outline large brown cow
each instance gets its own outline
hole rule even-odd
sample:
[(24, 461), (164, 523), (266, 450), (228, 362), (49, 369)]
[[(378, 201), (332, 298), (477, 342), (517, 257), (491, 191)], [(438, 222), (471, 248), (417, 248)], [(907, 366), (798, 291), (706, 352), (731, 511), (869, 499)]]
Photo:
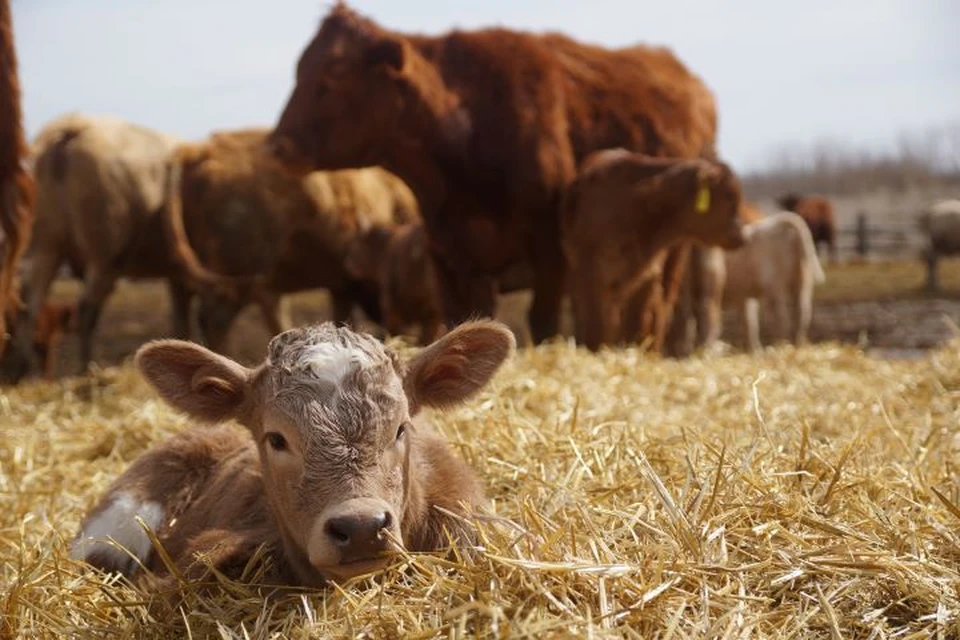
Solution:
[(639, 46), (614, 50), (580, 44), (560, 34), (536, 35), (496, 28), (431, 37), (390, 32), (339, 3), (330, 12), (299, 60), (295, 88), (271, 137), (270, 148), (293, 169), (330, 169), (380, 164), (401, 176), (415, 191), (428, 231), (447, 323), (453, 324), (473, 313), (493, 314), (498, 277), (513, 265), (526, 262), (534, 268), (534, 299), (530, 312), (531, 332), (538, 342), (556, 333), (561, 299), (565, 289), (566, 269), (559, 241), (559, 213), (562, 194), (587, 152), (619, 146), (657, 156), (690, 157), (714, 155), (716, 112), (713, 94), (666, 49)]
[[(172, 158), (164, 221), (178, 263), (189, 281), (203, 293), (197, 318), (208, 346), (221, 352), (232, 321), (246, 304), (258, 299), (264, 307), (276, 306), (281, 295), (313, 288), (326, 288), (332, 293), (335, 321), (346, 321), (354, 304), (359, 304), (372, 320), (380, 321), (375, 287), (351, 276), (344, 264), (351, 240), (374, 224), (395, 224), (419, 219), (416, 199), (401, 179), (378, 167), (332, 172), (314, 172), (301, 178), (284, 170), (263, 148), (268, 129), (253, 128), (213, 133), (206, 141), (181, 145)], [(272, 334), (290, 327), (288, 322), (267, 314)], [(216, 293), (218, 287), (227, 288), (223, 295)]]
[(832, 205), (826, 197), (815, 195), (802, 195), (795, 193), (788, 193), (777, 199), (777, 203), (782, 209), (798, 214), (806, 223), (811, 233), (815, 245), (818, 249), (822, 243), (826, 245), (831, 263), (837, 263), (836, 226)]
[[(188, 337), (189, 291), (175, 278), (169, 277), (174, 271), (158, 213), (163, 205), (166, 157), (179, 139), (114, 117), (69, 114), (49, 122), (34, 139), (35, 177), (37, 184), (36, 223), (22, 265), (25, 312), (17, 322), (13, 347), (20, 359), (33, 360), (31, 343), (37, 317), (59, 268), (66, 262), (85, 282), (78, 304), (76, 324), (80, 339), (80, 363), (83, 368), (92, 360), (93, 336), (101, 310), (119, 278), (169, 278), (172, 306), (172, 334), (181, 337)], [(18, 367), (17, 377), (27, 372), (27, 367)]]
[(8, 341), (8, 311), (21, 305), (15, 277), (18, 263), (29, 242), (34, 220), (34, 183), (25, 166), (28, 155), (28, 149), (23, 124), (20, 86), (10, 0), (0, 0), (0, 226), (4, 234), (3, 256), (0, 265), (0, 354), (5, 349)]
[[(570, 187), (561, 222), (562, 243), (571, 271), (571, 298), (575, 320), (576, 341), (595, 351), (602, 345), (614, 345), (623, 338), (622, 323), (625, 306), (634, 293), (650, 281), (658, 281), (670, 248), (678, 242), (691, 241), (699, 244), (735, 248), (742, 244), (743, 238), (738, 212), (740, 197), (739, 180), (725, 164), (701, 160), (682, 160), (655, 158), (619, 150), (598, 153), (599, 160), (585, 162), (585, 168)], [(664, 336), (663, 327), (654, 327), (653, 336)], [(658, 351), (663, 346), (655, 342), (649, 346)]]

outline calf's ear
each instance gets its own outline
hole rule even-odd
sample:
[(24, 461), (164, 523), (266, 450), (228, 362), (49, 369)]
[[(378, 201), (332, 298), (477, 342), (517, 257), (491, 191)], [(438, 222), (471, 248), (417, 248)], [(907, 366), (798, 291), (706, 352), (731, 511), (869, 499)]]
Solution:
[(219, 422), (238, 416), (246, 400), (251, 370), (229, 359), (192, 342), (176, 340), (157, 340), (142, 346), (135, 355), (135, 364), (148, 382), (170, 406), (202, 422)]
[(501, 323), (493, 321), (471, 321), (460, 325), (424, 349), (409, 361), (404, 381), (404, 386), (410, 405), (411, 415), (424, 406), (441, 408), (455, 405), (464, 401), (484, 387), (509, 356), (516, 350), (516, 340), (510, 329)]

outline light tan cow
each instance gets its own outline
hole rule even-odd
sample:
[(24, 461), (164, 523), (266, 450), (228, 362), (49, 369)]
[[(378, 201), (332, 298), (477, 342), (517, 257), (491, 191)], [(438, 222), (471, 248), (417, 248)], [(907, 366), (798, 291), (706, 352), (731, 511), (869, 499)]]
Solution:
[(808, 226), (798, 214), (783, 211), (744, 226), (746, 244), (737, 250), (713, 253), (708, 256), (706, 268), (713, 298), (710, 304), (713, 308), (708, 315), (710, 325), (706, 333), (706, 347), (712, 346), (720, 336), (722, 328), (720, 306), (740, 309), (749, 351), (761, 348), (759, 333), (759, 306), (762, 301), (774, 309), (777, 338), (789, 338), (796, 345), (805, 344), (812, 316), (814, 285), (826, 281)]

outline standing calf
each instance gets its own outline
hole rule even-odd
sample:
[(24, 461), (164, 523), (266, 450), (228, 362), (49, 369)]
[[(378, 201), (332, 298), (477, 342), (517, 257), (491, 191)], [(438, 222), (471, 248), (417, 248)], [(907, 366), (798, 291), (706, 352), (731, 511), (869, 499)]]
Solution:
[[(642, 287), (659, 285), (666, 258), (671, 247), (684, 241), (735, 249), (743, 243), (742, 228), (738, 214), (740, 199), (739, 180), (725, 164), (699, 160), (660, 159), (620, 150), (601, 151), (585, 161), (581, 173), (571, 186), (561, 222), (562, 245), (569, 264), (576, 341), (592, 350), (615, 343), (622, 338), (621, 322), (628, 300)], [(660, 313), (660, 325), (651, 332), (662, 343), (667, 317)]]
[[(499, 322), (477, 321), (461, 325), (405, 363), (373, 337), (328, 323), (289, 330), (272, 339), (265, 362), (252, 370), (189, 341), (157, 340), (142, 347), (135, 358), (138, 368), (167, 403), (203, 423), (235, 419), (250, 431), (244, 435), (226, 426), (193, 428), (148, 451), (117, 479), (84, 521), (70, 554), (102, 569), (134, 576), (141, 564), (159, 576), (167, 570), (134, 517), (139, 516), (152, 528), (182, 574), (196, 578), (206, 568), (194, 556), (205, 552), (223, 574), (236, 578), (261, 544), (273, 560), (270, 580), (281, 584), (319, 586), (329, 579), (345, 579), (383, 567), (386, 553), (398, 544), (413, 552), (441, 548), (449, 535), (469, 540), (469, 529), (445, 511), (466, 515), (484, 500), (482, 488), (472, 471), (450, 451), (444, 439), (417, 417), (422, 407), (448, 407), (461, 403), (484, 386), (516, 347), (512, 333)], [(111, 537), (129, 551), (118, 548), (107, 540)]]
[[(748, 349), (754, 351), (760, 348), (758, 308), (763, 300), (773, 306), (777, 325), (776, 333), (778, 337), (790, 337), (797, 346), (805, 344), (812, 315), (813, 291), (815, 284), (824, 282), (825, 278), (810, 231), (802, 218), (793, 212), (783, 211), (744, 226), (745, 245), (734, 251), (728, 251), (711, 266), (716, 278), (722, 283), (722, 306), (741, 308)], [(719, 336), (721, 327), (718, 319), (708, 331), (707, 345), (712, 344)]]

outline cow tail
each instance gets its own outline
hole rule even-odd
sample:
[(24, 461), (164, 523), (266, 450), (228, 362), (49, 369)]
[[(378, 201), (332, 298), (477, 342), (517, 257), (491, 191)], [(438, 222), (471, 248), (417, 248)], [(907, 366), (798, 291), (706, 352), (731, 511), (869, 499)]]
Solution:
[(797, 219), (795, 226), (800, 236), (802, 241), (808, 264), (808, 269), (810, 269), (815, 283), (821, 283), (825, 282), (825, 274), (818, 256), (816, 246), (813, 241), (812, 235), (807, 224), (801, 219)]
[(167, 166), (166, 188), (164, 202), (161, 214), (163, 225), (174, 263), (193, 288), (213, 288), (227, 290), (240, 284), (237, 280), (211, 271), (204, 266), (191, 245), (184, 227), (181, 189), (182, 183), (182, 163), (176, 152), (173, 152)]

